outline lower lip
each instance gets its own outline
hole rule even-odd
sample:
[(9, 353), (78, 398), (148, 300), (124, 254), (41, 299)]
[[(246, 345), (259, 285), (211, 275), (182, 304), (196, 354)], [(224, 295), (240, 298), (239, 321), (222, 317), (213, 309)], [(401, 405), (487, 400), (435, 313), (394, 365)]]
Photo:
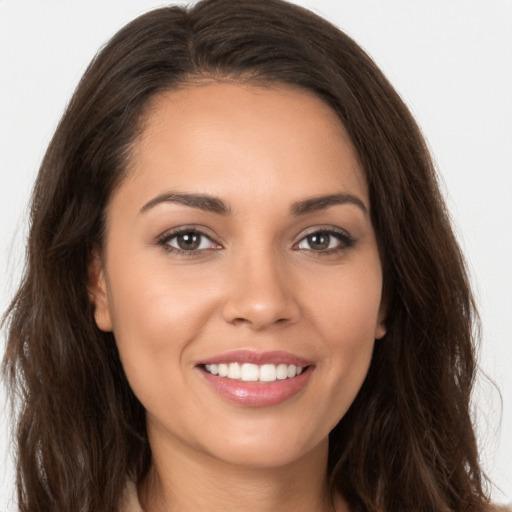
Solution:
[(200, 368), (201, 373), (206, 381), (218, 394), (232, 402), (249, 407), (266, 407), (280, 404), (291, 398), (300, 392), (305, 386), (314, 368), (310, 366), (303, 371), (299, 376), (271, 382), (246, 382), (212, 375), (204, 369)]

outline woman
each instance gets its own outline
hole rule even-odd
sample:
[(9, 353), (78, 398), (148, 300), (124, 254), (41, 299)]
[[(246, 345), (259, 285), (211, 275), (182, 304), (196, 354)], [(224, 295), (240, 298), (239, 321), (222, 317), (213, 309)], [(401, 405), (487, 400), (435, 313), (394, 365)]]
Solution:
[(451, 230), (426, 146), (411, 115), (373, 62), (345, 34), (307, 11), (277, 0), (254, 1), (206, 0), (188, 9), (173, 7), (147, 13), (120, 31), (96, 58), (84, 76), (48, 149), (34, 191), (26, 275), (8, 313), (9, 335), (4, 372), (22, 398), (18, 427), (18, 487), (20, 511), (202, 510), (477, 511), (488, 509), (468, 407), (475, 367), (472, 331), (475, 313), (464, 264)]

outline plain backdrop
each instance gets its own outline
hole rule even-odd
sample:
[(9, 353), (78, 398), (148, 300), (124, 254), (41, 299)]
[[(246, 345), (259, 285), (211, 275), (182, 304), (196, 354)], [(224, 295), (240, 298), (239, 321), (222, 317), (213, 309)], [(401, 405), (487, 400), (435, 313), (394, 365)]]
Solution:
[[(484, 467), (499, 488), (493, 491), (494, 499), (501, 502), (512, 501), (512, 341), (510, 324), (512, 317), (512, 0), (297, 0), (342, 28), (369, 52), (408, 104), (424, 132), (436, 161), (458, 237), (467, 257), (482, 317), (481, 366), (498, 385), (503, 399), (485, 379), (480, 379), (474, 401), (479, 417), (477, 425)], [(86, 66), (99, 48), (125, 23), (140, 14), (164, 3), (152, 0), (90, 0), (83, 2), (64, 0), (0, 0), (0, 310), (4, 311), (16, 287), (23, 265), (26, 213), (31, 189), (40, 161), (61, 114)], [(13, 511), (14, 475), (10, 455), (11, 443), (7, 434), (8, 415), (4, 405), (5, 391), (0, 389), (0, 511)], [(3, 351), (4, 337), (2, 333), (0, 355)]]

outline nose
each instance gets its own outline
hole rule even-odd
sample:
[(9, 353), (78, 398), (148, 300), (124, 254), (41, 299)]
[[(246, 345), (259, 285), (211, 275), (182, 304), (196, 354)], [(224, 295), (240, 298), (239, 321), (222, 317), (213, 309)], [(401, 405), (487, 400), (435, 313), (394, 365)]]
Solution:
[(299, 317), (300, 310), (295, 291), (293, 279), (286, 270), (270, 252), (265, 255), (251, 255), (233, 263), (229, 272), (230, 276), (226, 288), (226, 299), (224, 303), (222, 313), (225, 321), (233, 325), (245, 325), (256, 332), (272, 326), (294, 323)]

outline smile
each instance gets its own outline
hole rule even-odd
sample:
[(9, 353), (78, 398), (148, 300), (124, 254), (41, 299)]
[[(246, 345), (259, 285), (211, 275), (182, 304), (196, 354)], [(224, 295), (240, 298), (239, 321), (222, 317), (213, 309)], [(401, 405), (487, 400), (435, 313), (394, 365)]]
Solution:
[(237, 350), (196, 362), (196, 366), (205, 382), (212, 391), (223, 398), (240, 406), (253, 407), (265, 407), (274, 406), (287, 401), (302, 391), (307, 385), (315, 368), (314, 363), (296, 355), (281, 351), (261, 352), (250, 350)]
[(304, 367), (293, 364), (266, 364), (260, 365), (249, 363), (243, 363), (234, 362), (230, 363), (210, 364), (204, 365), (204, 369), (209, 373), (216, 376), (247, 382), (273, 382), (277, 380), (282, 380), (294, 378), (303, 372)]

